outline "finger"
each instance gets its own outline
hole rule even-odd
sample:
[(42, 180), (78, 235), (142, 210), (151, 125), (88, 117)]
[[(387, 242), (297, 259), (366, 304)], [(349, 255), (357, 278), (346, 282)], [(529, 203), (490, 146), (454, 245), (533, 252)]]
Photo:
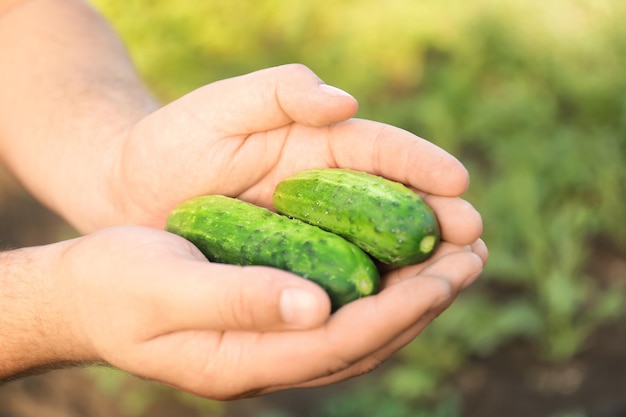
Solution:
[(482, 235), (483, 229), (483, 224), (481, 214), (468, 202), (460, 198), (443, 197), (432, 195), (426, 195), (424, 198), (425, 202), (431, 207), (436, 214), (440, 227), (442, 240), (459, 245), (465, 245), (470, 244), (475, 241)]
[[(262, 70), (209, 84), (183, 97), (180, 102), (198, 110), (195, 114), (201, 120), (205, 120), (209, 128), (228, 134), (242, 135), (278, 128), (294, 122), (312, 126), (320, 126), (335, 123), (352, 117), (358, 109), (358, 103), (353, 97), (339, 89), (327, 85), (308, 68), (297, 64), (292, 64)], [(219, 118), (214, 118), (214, 114), (220, 114)]]
[(469, 184), (469, 176), (465, 167), (453, 156), (439, 147), (403, 129), (372, 121), (354, 119), (335, 125), (331, 130), (330, 144), (336, 165), (368, 172), (394, 180), (431, 194), (446, 196), (458, 196), (465, 192)]
[(289, 388), (307, 388), (318, 387), (333, 384), (365, 374), (369, 373), (375, 370), (391, 356), (414, 340), (438, 315), (433, 312), (427, 312), (412, 326), (408, 330), (404, 332), (393, 342), (393, 346), (389, 345), (375, 353), (362, 359), (337, 373), (325, 376), (302, 383), (295, 386), (283, 387), (271, 387), (267, 390), (261, 393), (265, 394)]
[[(298, 387), (309, 387), (325, 385), (337, 382), (370, 372), (375, 369), (394, 354), (416, 339), (422, 331), (452, 303), (460, 289), (464, 287), (468, 281), (473, 281), (480, 273), (483, 263), (479, 256), (472, 253), (457, 253), (448, 254), (442, 263), (434, 264), (428, 271), (429, 276), (435, 277), (439, 274), (444, 273), (452, 278), (451, 283), (454, 291), (448, 299), (434, 308), (428, 311), (411, 326), (396, 337), (389, 343), (377, 351), (365, 357), (338, 373), (306, 382)], [(452, 274), (447, 267), (454, 263), (456, 271)], [(424, 275), (412, 279), (425, 279)]]
[(444, 259), (453, 254), (471, 252), (472, 249), (471, 245), (457, 245), (446, 242), (442, 242), (436, 252), (427, 260), (421, 263), (407, 266), (392, 270), (384, 276), (383, 283), (383, 288), (393, 285), (400, 281), (420, 275), (429, 267), (434, 264), (440, 262)]
[(461, 246), (445, 242), (441, 244), (433, 256), (424, 262), (393, 270), (384, 276), (383, 284), (383, 288), (393, 285), (400, 281), (426, 273), (433, 265), (440, 265), (449, 262), (450, 256), (460, 254), (469, 253), (473, 253), (482, 264), (480, 271), (482, 271), (487, 260), (488, 256), (488, 251), (486, 246), (482, 240), (479, 239), (470, 245), (465, 245)]
[[(325, 326), (307, 331), (258, 333), (254, 332), (208, 332), (194, 331), (171, 333), (146, 342), (132, 355), (125, 356), (123, 365), (133, 367), (137, 374), (169, 383), (196, 394), (217, 399), (231, 399), (271, 391), (279, 387), (295, 387), (313, 381), (335, 381), (364, 372), (355, 364), (364, 363), (374, 354), (382, 360), (415, 336), (416, 326), (431, 311), (436, 311), (438, 305), (447, 305), (458, 290), (459, 285), (470, 271), (463, 267), (466, 263), (459, 258), (457, 266), (445, 272), (447, 279), (436, 276), (423, 276), (403, 281), (375, 296), (360, 299), (340, 309)], [(445, 270), (433, 268), (431, 272), (436, 274)]]
[(483, 258), (471, 251), (471, 247), (466, 251), (452, 252), (441, 257), (435, 262), (429, 265), (420, 272), (420, 275), (448, 277), (451, 284), (455, 292), (459, 291), (475, 280), (483, 270), (484, 266)]
[(477, 239), (476, 241), (471, 244), (472, 251), (480, 257), (484, 266), (487, 262), (489, 257), (489, 252), (488, 248), (485, 243), (482, 239)]
[(138, 284), (136, 296), (144, 302), (136, 306), (144, 305), (142, 314), (148, 324), (145, 337), (153, 337), (158, 334), (184, 330), (245, 330), (264, 331), (309, 328), (318, 326), (324, 322), (330, 313), (330, 302), (325, 292), (312, 282), (280, 270), (264, 267), (242, 267), (213, 263), (204, 260), (180, 258), (163, 254), (144, 274), (150, 277), (150, 285)]
[[(137, 371), (150, 378), (182, 384), (182, 388), (198, 395), (229, 399), (238, 397), (242, 393), (259, 392), (275, 386), (296, 385), (338, 372), (384, 346), (409, 327), (435, 305), (448, 299), (450, 295), (450, 286), (446, 280), (427, 277), (423, 280), (407, 280), (387, 291), (385, 295), (363, 298), (341, 308), (325, 326), (307, 331), (258, 333), (254, 332), (224, 332), (218, 337), (206, 332), (192, 332), (165, 335), (147, 342), (135, 353), (140, 359), (141, 366)], [(127, 366), (135, 366), (138, 360), (132, 360)], [(217, 386), (215, 381), (218, 376), (223, 377)]]
[[(387, 345), (427, 313), (431, 308), (449, 299), (451, 291), (448, 281), (437, 278), (426, 277), (422, 280), (408, 280), (380, 295), (366, 298), (353, 302), (337, 312), (322, 330), (291, 345), (291, 348), (284, 347), (265, 359), (269, 363), (280, 360), (291, 363), (290, 370), (282, 375), (280, 380), (285, 384), (298, 386), (312, 380), (328, 377), (337, 382), (346, 376), (344, 370)], [(273, 385), (266, 380), (262, 387), (271, 389)], [(300, 357), (308, 358), (305, 364), (301, 362)]]

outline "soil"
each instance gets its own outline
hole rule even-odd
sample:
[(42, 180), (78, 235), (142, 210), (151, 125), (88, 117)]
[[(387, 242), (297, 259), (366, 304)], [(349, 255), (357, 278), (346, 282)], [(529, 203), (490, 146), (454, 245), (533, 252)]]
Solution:
[(626, 417), (626, 356), (623, 351), (626, 344), (626, 320), (598, 330), (590, 339), (587, 348), (571, 361), (558, 365), (548, 364), (538, 359), (532, 347), (523, 343), (514, 344), (487, 359), (474, 362), (454, 378), (464, 390), (465, 417), (506, 416), (510, 417), (549, 416)]
[[(486, 359), (477, 359), (449, 380), (463, 393), (463, 417), (566, 417), (626, 417), (626, 319), (598, 330), (590, 339), (584, 351), (567, 363), (556, 365), (545, 363), (538, 358), (531, 345), (520, 342), (512, 344)], [(40, 375), (23, 378), (0, 385), (0, 417), (111, 417), (195, 417), (201, 415), (188, 403), (165, 388), (153, 404), (140, 413), (125, 414), (116, 397), (104, 392), (102, 387), (96, 383), (92, 372), (77, 368), (53, 371)], [(73, 233), (72, 229), (0, 174), (0, 248), (8, 248), (48, 243)], [(348, 387), (359, 380), (354, 380), (331, 387), (283, 392), (255, 399), (238, 401), (225, 405), (229, 416), (307, 416), (310, 409), (322, 399)], [(621, 275), (625, 264), (623, 258), (600, 259), (597, 265), (611, 265)], [(367, 377), (374, 380), (386, 367), (382, 367)], [(132, 384), (150, 384), (144, 381), (133, 380)], [(614, 271), (606, 271), (609, 277)]]

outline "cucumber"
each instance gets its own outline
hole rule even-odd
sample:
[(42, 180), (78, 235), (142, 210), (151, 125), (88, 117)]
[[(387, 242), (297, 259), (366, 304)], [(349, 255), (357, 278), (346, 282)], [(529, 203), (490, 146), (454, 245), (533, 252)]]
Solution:
[(368, 173), (346, 169), (335, 169), (327, 168), (302, 171), (281, 181), (276, 188), (273, 197), (273, 203), (277, 212), (312, 224), (341, 236), (352, 242), (374, 258), (386, 264), (394, 266), (402, 266), (422, 262), (432, 255), (440, 241), (440, 228), (435, 214), (420, 196), (402, 184)]
[(212, 262), (240, 265), (265, 265), (285, 270), (311, 280), (321, 286), (330, 296), (333, 311), (353, 300), (376, 293), (379, 287), (379, 273), (372, 259), (355, 245), (336, 235), (296, 219), (290, 218), (237, 199), (219, 195), (210, 195), (193, 198), (182, 203), (169, 214), (166, 224), (166, 230), (181, 236), (193, 243)]

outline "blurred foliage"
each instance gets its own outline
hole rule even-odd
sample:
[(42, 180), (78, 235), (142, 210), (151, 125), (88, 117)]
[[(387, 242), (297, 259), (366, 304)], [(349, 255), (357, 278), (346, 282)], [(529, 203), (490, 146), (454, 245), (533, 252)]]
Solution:
[[(626, 278), (623, 271), (609, 279), (598, 270), (589, 268), (591, 258), (610, 248), (623, 260), (626, 241), (624, 206), (626, 199), (626, 77), (622, 76), (626, 63), (626, 5), (619, 0), (492, 1), (434, 1), (386, 0), (313, 1), (245, 0), (190, 2), (135, 0), (94, 0), (124, 38), (147, 83), (166, 103), (203, 84), (271, 66), (298, 61), (308, 66), (327, 82), (351, 92), (360, 100), (359, 116), (397, 125), (435, 142), (460, 158), (471, 172), (472, 184), (466, 197), (482, 212), (491, 257), (483, 278), (417, 339), (398, 355), (401, 364), (388, 371), (375, 387), (320, 406), (330, 416), (369, 415), (416, 415), (415, 400), (440, 401), (441, 407), (430, 408), (431, 415), (456, 415), (457, 403), (442, 386), (445, 376), (463, 367), (469, 358), (488, 355), (510, 342), (521, 339), (531, 342), (546, 360), (567, 360), (580, 350), (595, 327), (623, 315)], [(363, 401), (348, 406), (355, 397)]]
[(139, 417), (153, 415), (160, 405), (173, 402), (179, 404), (187, 410), (201, 414), (210, 413), (217, 415), (223, 410), (223, 405), (216, 401), (211, 401), (196, 397), (181, 391), (172, 390), (160, 384), (145, 381), (113, 368), (105, 367), (94, 367), (87, 370), (96, 380), (98, 388), (103, 394), (115, 399), (116, 404), (124, 417)]
[(312, 413), (312, 417), (352, 417), (357, 416), (380, 417), (454, 417), (461, 416), (461, 397), (456, 393), (447, 391), (441, 394), (438, 401), (425, 400), (415, 395), (409, 398), (386, 393), (382, 395), (379, 387), (375, 385), (369, 385), (361, 384), (349, 395), (339, 396), (323, 404), (317, 412)]

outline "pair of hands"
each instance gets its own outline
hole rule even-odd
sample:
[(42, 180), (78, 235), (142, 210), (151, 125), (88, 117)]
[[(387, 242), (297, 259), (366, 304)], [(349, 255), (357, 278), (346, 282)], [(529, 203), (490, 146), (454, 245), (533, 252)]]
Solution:
[[(106, 157), (111, 169), (102, 190), (111, 206), (103, 208), (104, 216), (83, 214), (77, 222), (84, 231), (98, 230), (62, 244), (62, 250), (44, 304), (63, 299), (64, 306), (54, 310), (58, 320), (54, 337), (65, 350), (57, 356), (82, 361), (103, 361), (134, 374), (159, 381), (207, 398), (228, 399), (256, 395), (286, 388), (328, 384), (368, 372), (412, 340), (481, 272), (488, 253), (481, 239), (482, 219), (470, 204), (458, 197), (468, 188), (468, 171), (454, 158), (436, 146), (401, 129), (371, 121), (351, 119), (359, 106), (353, 97), (324, 83), (308, 69), (296, 64), (261, 71), (207, 85), (158, 110), (124, 132), (124, 140), (114, 143)], [(162, 231), (168, 213), (183, 200), (200, 194), (223, 194), (271, 208), (271, 194), (279, 181), (294, 172), (315, 167), (346, 167), (369, 172), (405, 183), (424, 196), (439, 218), (443, 242), (436, 254), (426, 262), (386, 273), (381, 293), (355, 301), (329, 317), (330, 303), (324, 292), (313, 283), (283, 271), (264, 267), (242, 267), (209, 263), (198, 250), (182, 238)]]

